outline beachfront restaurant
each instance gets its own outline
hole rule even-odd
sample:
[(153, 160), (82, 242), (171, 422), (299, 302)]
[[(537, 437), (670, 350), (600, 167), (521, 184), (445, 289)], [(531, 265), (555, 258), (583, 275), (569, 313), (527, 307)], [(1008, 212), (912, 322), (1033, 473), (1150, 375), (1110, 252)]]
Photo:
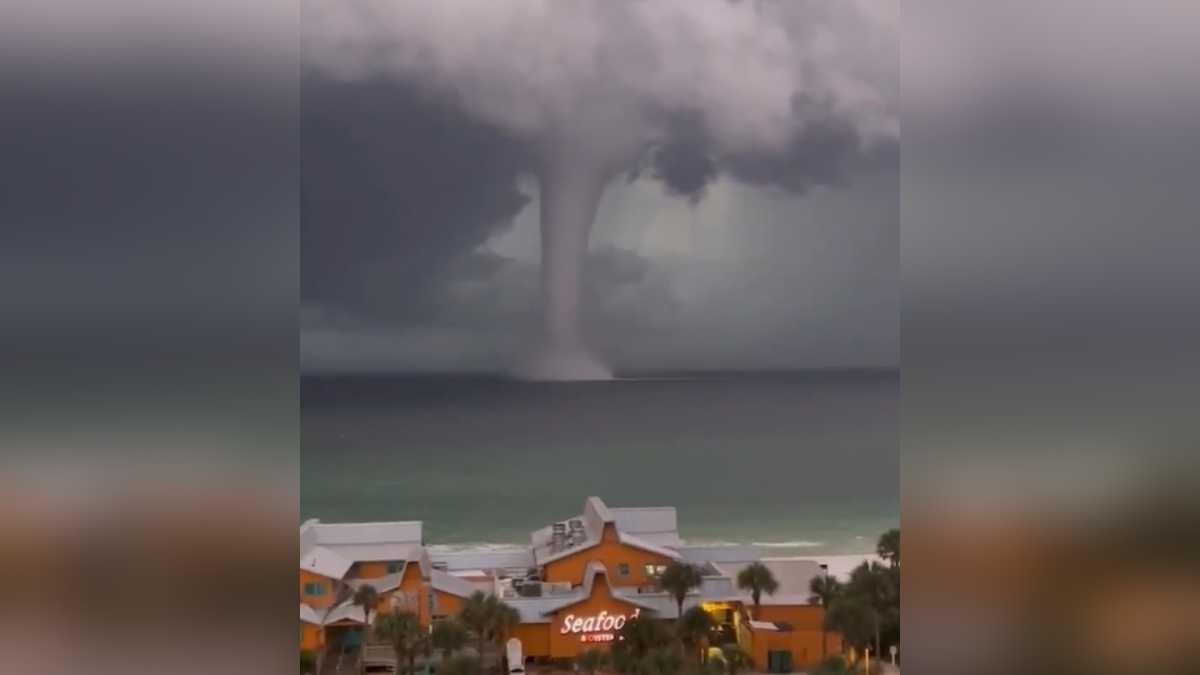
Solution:
[[(784, 673), (818, 661), (823, 653), (839, 653), (841, 639), (831, 632), (822, 646), (823, 608), (809, 603), (809, 580), (823, 572), (814, 560), (765, 557), (757, 546), (691, 546), (679, 537), (674, 507), (610, 508), (598, 496), (586, 499), (581, 513), (532, 532), (528, 548), (430, 551), (407, 524), (325, 524), (311, 520), (302, 527), (301, 574), (301, 640), (310, 649), (326, 649), (334, 632), (346, 640), (346, 627), (363, 626), (363, 613), (345, 610), (349, 601), (306, 604), (304, 577), (317, 574), (333, 587), (371, 583), (379, 592), (378, 612), (402, 606), (416, 611), (424, 625), (456, 613), (464, 598), (476, 590), (494, 594), (518, 611), (521, 622), (514, 632), (526, 660), (535, 663), (568, 661), (589, 648), (609, 648), (626, 622), (634, 617), (673, 621), (679, 616), (675, 599), (658, 587), (657, 576), (673, 562), (691, 563), (701, 571), (702, 583), (685, 598), (683, 610), (699, 605), (712, 615), (722, 642), (737, 642), (751, 657), (755, 670)], [(764, 595), (756, 612), (748, 593), (736, 587), (737, 572), (756, 561), (769, 567), (780, 586), (774, 595)], [(317, 572), (314, 557), (334, 553), (342, 560)], [(391, 548), (370, 548), (382, 542), (358, 541), (369, 536), (397, 538), (403, 534), (410, 540), (386, 542)], [(382, 554), (396, 559), (375, 559)]]

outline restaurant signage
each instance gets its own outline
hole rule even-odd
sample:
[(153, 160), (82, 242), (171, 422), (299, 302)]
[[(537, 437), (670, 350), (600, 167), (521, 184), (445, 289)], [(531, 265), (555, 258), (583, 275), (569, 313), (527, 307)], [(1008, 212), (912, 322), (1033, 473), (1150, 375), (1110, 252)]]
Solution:
[(589, 616), (577, 616), (571, 613), (564, 618), (559, 632), (564, 635), (571, 634), (580, 634), (580, 642), (612, 642), (615, 638), (614, 631), (619, 631), (626, 623), (628, 619), (638, 617), (641, 609), (635, 609), (631, 615), (617, 614), (611, 614), (605, 611)]

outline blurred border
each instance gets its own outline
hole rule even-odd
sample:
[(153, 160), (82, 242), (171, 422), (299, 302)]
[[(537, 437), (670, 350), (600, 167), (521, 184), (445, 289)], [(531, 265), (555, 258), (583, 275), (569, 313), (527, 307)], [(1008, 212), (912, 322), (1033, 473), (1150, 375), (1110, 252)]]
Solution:
[(0, 415), (0, 569), (5, 570), (6, 602), (0, 604), (0, 670), (15, 673), (257, 673), (294, 671), (293, 573), (298, 502), (297, 300), (298, 296), (298, 6), (280, 2), (89, 2), (49, 0), (0, 6), (0, 305), (3, 309)]
[(905, 666), (919, 673), (1139, 673), (1192, 671), (1197, 661), (1197, 628), (1187, 617), (1200, 589), (1197, 532), (1197, 356), (1200, 229), (1192, 184), (1200, 166), (1200, 88), (1195, 87), (1195, 64), (1200, 62), (1200, 4), (1179, 2), (1107, 3), (1056, 0), (1049, 2), (919, 2), (906, 4), (903, 36), (902, 321), (903, 516), (907, 561), (903, 605)]

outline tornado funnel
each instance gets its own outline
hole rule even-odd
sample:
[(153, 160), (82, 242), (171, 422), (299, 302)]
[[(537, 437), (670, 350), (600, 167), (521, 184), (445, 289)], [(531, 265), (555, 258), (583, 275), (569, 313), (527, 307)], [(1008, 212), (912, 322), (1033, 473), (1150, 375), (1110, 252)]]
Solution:
[(531, 379), (548, 380), (585, 380), (612, 379), (611, 371), (589, 351), (583, 338), (580, 324), (582, 295), (583, 269), (591, 229), (599, 201), (612, 172), (610, 164), (582, 154), (558, 149), (545, 157), (539, 174), (541, 242), (542, 249), (541, 285), (543, 305), (542, 343), (538, 352), (523, 369), (523, 375)]

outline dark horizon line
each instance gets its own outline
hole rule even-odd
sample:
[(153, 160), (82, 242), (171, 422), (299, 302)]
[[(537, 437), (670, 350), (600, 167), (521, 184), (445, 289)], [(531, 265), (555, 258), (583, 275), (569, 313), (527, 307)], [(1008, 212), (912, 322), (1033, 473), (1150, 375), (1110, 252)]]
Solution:
[(759, 377), (769, 375), (830, 375), (837, 374), (892, 375), (899, 376), (901, 369), (896, 366), (823, 366), (825, 367), (793, 368), (689, 369), (639, 370), (616, 373), (613, 380), (575, 381), (547, 381), (525, 380), (501, 371), (430, 371), (426, 370), (332, 371), (300, 372), (300, 380), (357, 379), (450, 379), (506, 381), (536, 384), (550, 384), (592, 382), (601, 383), (637, 380), (663, 379)]

